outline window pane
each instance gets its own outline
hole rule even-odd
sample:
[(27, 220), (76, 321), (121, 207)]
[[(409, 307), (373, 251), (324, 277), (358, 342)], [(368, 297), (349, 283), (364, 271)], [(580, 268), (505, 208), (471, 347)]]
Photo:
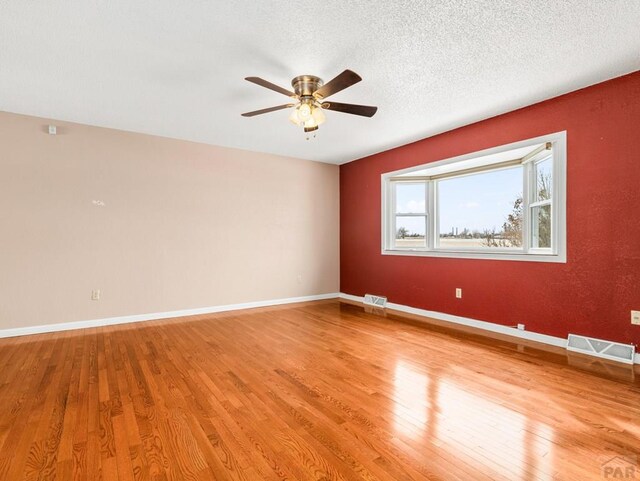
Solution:
[(552, 195), (552, 159), (550, 157), (545, 160), (536, 164), (535, 167), (536, 184), (535, 201), (550, 200)]
[(545, 205), (532, 208), (532, 247), (537, 248), (551, 248), (551, 205)]
[(426, 247), (426, 239), (425, 235), (426, 231), (426, 216), (414, 216), (410, 217), (406, 216), (396, 216), (396, 224), (395, 247)]
[(519, 166), (511, 168), (486, 172), (438, 181), (439, 248), (467, 249), (522, 248), (522, 217), (523, 201), (522, 197), (523, 175), (523, 168)]
[(426, 187), (424, 182), (418, 183), (401, 183), (399, 181), (396, 185), (396, 213), (425, 213), (425, 203)]

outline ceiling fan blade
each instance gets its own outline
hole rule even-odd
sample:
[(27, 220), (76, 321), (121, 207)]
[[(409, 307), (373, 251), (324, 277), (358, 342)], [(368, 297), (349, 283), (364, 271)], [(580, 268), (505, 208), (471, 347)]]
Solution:
[(362, 79), (359, 75), (352, 71), (347, 69), (314, 92), (314, 94), (323, 98), (326, 98), (355, 84), (362, 80)]
[(356, 115), (368, 117), (372, 117), (377, 111), (377, 107), (373, 106), (367, 106), (351, 104), (335, 102), (328, 102), (330, 101), (322, 103), (322, 108), (324, 109), (346, 113)]
[(248, 112), (241, 114), (244, 117), (251, 117), (271, 112), (288, 108), (292, 107), (296, 104), (284, 104), (277, 106), (263, 109), (254, 111)]
[(278, 86), (261, 78), (257, 77), (246, 77), (245, 80), (266, 88), (277, 92), (290, 97), (296, 97), (295, 93)]

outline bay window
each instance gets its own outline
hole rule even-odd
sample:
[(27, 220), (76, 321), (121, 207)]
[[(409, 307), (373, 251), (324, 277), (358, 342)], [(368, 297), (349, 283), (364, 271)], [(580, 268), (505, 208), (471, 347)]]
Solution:
[(441, 161), (383, 174), (382, 179), (383, 217), (382, 254), (566, 262), (566, 244), (565, 221), (566, 134), (563, 132)]

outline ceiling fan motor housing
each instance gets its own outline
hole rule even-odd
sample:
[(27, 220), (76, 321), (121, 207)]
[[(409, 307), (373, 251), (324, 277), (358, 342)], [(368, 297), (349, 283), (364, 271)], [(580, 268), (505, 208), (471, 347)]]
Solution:
[(313, 93), (320, 88), (324, 84), (321, 78), (311, 75), (302, 75), (294, 78), (291, 83), (295, 93), (300, 97), (312, 97)]

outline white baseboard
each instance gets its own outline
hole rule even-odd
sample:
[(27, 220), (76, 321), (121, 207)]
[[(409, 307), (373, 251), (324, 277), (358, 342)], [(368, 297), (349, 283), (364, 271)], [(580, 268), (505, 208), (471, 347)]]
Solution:
[(137, 322), (206, 314), (229, 311), (287, 304), (326, 299), (338, 298), (340, 293), (328, 293), (324, 294), (288, 298), (259, 301), (235, 304), (215, 306), (156, 313), (133, 315), (53, 324), (25, 327), (0, 330), (0, 338), (12, 337), (44, 333), (90, 328)]
[[(390, 309), (415, 315), (454, 323), (523, 339), (563, 348), (567, 348), (567, 340), (553, 336), (538, 333), (530, 331), (520, 330), (506, 326), (489, 322), (433, 311), (387, 302), (386, 307)], [(346, 299), (356, 302), (363, 302), (365, 297), (356, 296), (344, 293), (340, 293), (340, 298)], [(636, 353), (634, 362), (640, 365), (640, 353)]]
[[(316, 295), (258, 301), (251, 302), (163, 312), (80, 321), (25, 327), (0, 330), (0, 338), (5, 338), (45, 333), (106, 326), (121, 324), (190, 316), (245, 309), (280, 305), (326, 299), (341, 298), (362, 303), (365, 298), (344, 293), (328, 293)], [(566, 348), (567, 340), (543, 334), (520, 330), (489, 322), (392, 303), (387, 303), (388, 308), (398, 311), (472, 327), (559, 347)], [(636, 353), (634, 363), (640, 365), (640, 353)]]

